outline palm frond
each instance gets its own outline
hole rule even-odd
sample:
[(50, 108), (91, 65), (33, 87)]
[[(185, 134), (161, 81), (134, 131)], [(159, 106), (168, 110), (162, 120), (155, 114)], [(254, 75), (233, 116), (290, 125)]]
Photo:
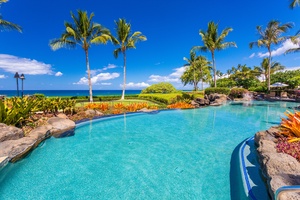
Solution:
[(70, 48), (74, 48), (76, 47), (76, 43), (75, 42), (70, 40), (54, 39), (55, 40), (51, 40), (49, 44), (52, 50), (54, 50), (54, 51), (63, 47)]
[(9, 22), (5, 20), (2, 19), (2, 17), (0, 17), (0, 28), (4, 30), (16, 30), (20, 32), (22, 32), (22, 30), (21, 26), (18, 25), (11, 22)]
[(293, 9), (294, 8), (298, 5), (299, 7), (300, 3), (300, 0), (290, 0), (291, 4), (290, 2), (289, 8)]

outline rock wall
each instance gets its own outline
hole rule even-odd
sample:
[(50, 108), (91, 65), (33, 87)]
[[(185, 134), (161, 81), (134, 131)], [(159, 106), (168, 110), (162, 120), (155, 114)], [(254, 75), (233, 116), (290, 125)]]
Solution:
[[(277, 153), (276, 148), (276, 138), (273, 136), (279, 131), (278, 127), (273, 127), (266, 131), (261, 131), (255, 134), (255, 142), (258, 147), (257, 150), (260, 164), (263, 176), (266, 180), (269, 192), (269, 193), (274, 200), (274, 195), (277, 189), (283, 186), (300, 185), (300, 163), (296, 159), (291, 156), (287, 154), (281, 153)], [(293, 192), (289, 192), (283, 194), (279, 200), (300, 200), (300, 194)]]
[(35, 148), (44, 140), (52, 136), (59, 137), (66, 131), (74, 131), (75, 126), (75, 122), (71, 121), (72, 120), (57, 117), (53, 117), (48, 120), (48, 124), (37, 128), (33, 130), (25, 137), (22, 130), (12, 126), (8, 126), (4, 124), (0, 123), (0, 167), (4, 166), (10, 161), (15, 162), (21, 159), (27, 155), (31, 151)]

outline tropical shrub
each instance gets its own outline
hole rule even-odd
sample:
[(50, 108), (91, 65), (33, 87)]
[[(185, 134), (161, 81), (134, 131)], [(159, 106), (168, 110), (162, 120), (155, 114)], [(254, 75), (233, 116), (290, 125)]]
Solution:
[(60, 111), (64, 111), (62, 112), (68, 114), (73, 114), (75, 110), (76, 99), (71, 99), (53, 98), (43, 98), (38, 100), (41, 102), (39, 107), (38, 108), (37, 107), (38, 111), (42, 111), (46, 114), (47, 113), (51, 113), (56, 114)]
[(176, 93), (177, 91), (175, 87), (170, 83), (164, 82), (160, 83), (154, 84), (148, 87), (143, 90), (142, 90), (141, 94), (158, 93), (163, 93), (161, 94), (170, 93)]
[(237, 83), (233, 80), (229, 78), (220, 78), (219, 80), (218, 78), (216, 82), (217, 86), (218, 87), (222, 87), (231, 88), (237, 85)]
[(176, 103), (168, 105), (167, 108), (172, 109), (185, 109), (194, 108), (194, 106), (192, 106), (192, 105), (185, 102), (176, 102)]
[(13, 98), (7, 99), (4, 101), (0, 101), (0, 122), (9, 125), (13, 125), (19, 127), (21, 127), (23, 123), (27, 120), (28, 120), (32, 113), (38, 106), (40, 102), (37, 99), (24, 97), (25, 98), (18, 98)]
[(283, 117), (280, 125), (281, 129), (280, 134), (281, 134), (288, 137), (288, 142), (291, 142), (300, 141), (300, 111), (295, 111), (297, 112), (293, 113), (287, 110), (284, 114), (288, 117), (286, 119)]
[(33, 96), (37, 98), (45, 98), (45, 95), (41, 93), (35, 93)]
[(109, 107), (108, 103), (90, 103), (86, 105), (85, 108), (90, 109), (96, 109), (100, 110), (104, 112), (108, 110), (109, 108)]
[(205, 89), (205, 93), (206, 95), (213, 94), (215, 93), (228, 95), (230, 93), (230, 89), (225, 87), (214, 87), (216, 88), (212, 87), (207, 88)]
[(229, 96), (232, 98), (243, 98), (243, 95), (249, 91), (243, 88), (232, 88), (230, 91)]
[(160, 97), (149, 95), (145, 95), (141, 94), (140, 96), (139, 94), (139, 99), (142, 99), (149, 100), (155, 103), (162, 104), (168, 104), (168, 99), (167, 99)]
[(268, 88), (267, 90), (267, 86), (261, 85), (260, 85), (256, 87), (251, 87), (248, 89), (249, 91), (260, 92), (265, 92), (263, 93), (267, 92)]

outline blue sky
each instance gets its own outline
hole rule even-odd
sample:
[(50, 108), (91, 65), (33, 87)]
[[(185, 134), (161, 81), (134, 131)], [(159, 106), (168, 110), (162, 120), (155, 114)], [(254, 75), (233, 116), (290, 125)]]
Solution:
[[(216, 53), (216, 68), (224, 73), (228, 69), (241, 63), (252, 67), (260, 64), (267, 51), (265, 48), (249, 48), (249, 43), (258, 39), (258, 35), (256, 31), (256, 26), (261, 24), (264, 28), (270, 20), (278, 20), (282, 23), (293, 22), (295, 26), (286, 35), (294, 35), (300, 28), (300, 7), (292, 10), (288, 8), (289, 0), (267, 0), (261, 1), (255, 0), (242, 3), (236, 0), (226, 1), (186, 0), (165, 1), (157, 0), (146, 1), (132, 0), (99, 1), (85, 0), (29, 0), (11, 0), (7, 3), (1, 5), (0, 12), (4, 19), (22, 26), (23, 32), (12, 31), (6, 32), (2, 30), (0, 40), (0, 90), (11, 90), (16, 88), (14, 76), (14, 72), (24, 73), (26, 78), (24, 85), (24, 90), (88, 89), (86, 78), (87, 77), (84, 51), (79, 46), (75, 49), (60, 49), (56, 51), (52, 51), (49, 46), (49, 40), (59, 37), (64, 30), (64, 21), (72, 22), (70, 11), (76, 13), (77, 9), (85, 10), (89, 13), (94, 12), (94, 21), (106, 27), (115, 35), (115, 25), (114, 21), (120, 18), (124, 18), (131, 23), (133, 31), (140, 31), (147, 37), (147, 41), (138, 43), (136, 49), (132, 49), (127, 52), (127, 89), (141, 89), (155, 83), (165, 81), (171, 82), (177, 89), (183, 89), (179, 78), (183, 71), (184, 57), (188, 57), (191, 47), (203, 44), (199, 35), (199, 29), (206, 30), (209, 21), (213, 21), (219, 24), (220, 31), (227, 27), (234, 28), (225, 41), (235, 41), (238, 48), (230, 48)], [(90, 66), (92, 71), (93, 89), (98, 90), (120, 89), (123, 81), (123, 59), (121, 55), (117, 60), (113, 56), (113, 51), (116, 47), (111, 44), (92, 46), (89, 51)], [(279, 46), (273, 46), (273, 60), (278, 61), (289, 69), (300, 67), (300, 53), (284, 55), (284, 50), (293, 44), (287, 41)], [(200, 53), (211, 60), (210, 53)], [(184, 89), (193, 88), (189, 86)]]

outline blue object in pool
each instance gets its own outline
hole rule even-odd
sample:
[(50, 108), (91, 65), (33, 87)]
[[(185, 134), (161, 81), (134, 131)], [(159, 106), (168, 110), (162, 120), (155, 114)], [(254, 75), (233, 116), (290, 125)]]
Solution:
[(166, 111), (153, 115), (143, 114), (124, 115), (87, 122), (77, 125), (74, 136), (65, 138), (51, 138), (31, 153), (26, 159), (14, 164), (10, 164), (0, 171), (0, 199), (215, 199), (230, 200), (230, 163), (231, 155), (236, 146), (246, 138), (253, 136), (257, 131), (266, 129), (279, 122), (287, 107), (293, 107), (297, 104), (283, 102), (279, 103), (259, 102), (252, 102), (252, 105), (232, 105), (228, 104), (220, 107), (208, 107), (201, 109)]

